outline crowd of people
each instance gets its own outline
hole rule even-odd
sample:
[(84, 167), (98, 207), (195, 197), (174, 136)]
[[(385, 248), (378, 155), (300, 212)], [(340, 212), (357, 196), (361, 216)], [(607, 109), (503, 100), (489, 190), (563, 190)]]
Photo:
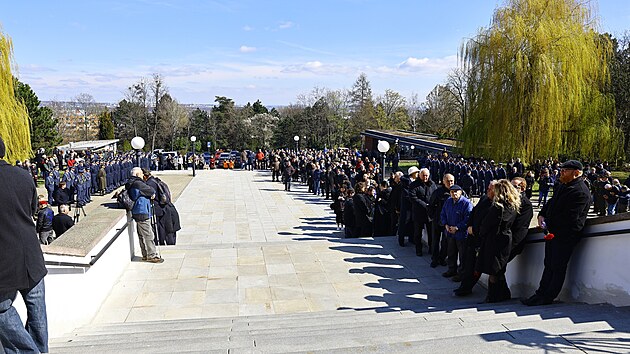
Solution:
[[(527, 167), (517, 158), (505, 164), (473, 158), (450, 157), (446, 154), (421, 156), (417, 159), (418, 165), (410, 167), (405, 173), (394, 167), (392, 173), (384, 179), (378, 153), (345, 149), (320, 151), (307, 149), (302, 151), (276, 150), (266, 152), (273, 181), (282, 181), (286, 191), (291, 191), (291, 184), (298, 182), (308, 185), (308, 192), (331, 200), (330, 207), (334, 212), (338, 229), (343, 229), (346, 237), (397, 236), (400, 246), (404, 247), (409, 243), (414, 244), (417, 257), (423, 255), (423, 234), (426, 238), (432, 267), (446, 266), (443, 276), (460, 284), (453, 292), (458, 296), (468, 296), (482, 274), (488, 274), (487, 302), (497, 302), (511, 299), (511, 294), (505, 276), (508, 263), (523, 250), (534, 212), (531, 200), (534, 184), (538, 183), (540, 188), (538, 226), (547, 236), (545, 268), (538, 291), (531, 297), (522, 301), (528, 305), (541, 305), (551, 303), (561, 290), (570, 256), (580, 237), (591, 204), (597, 204), (599, 186), (604, 182), (603, 190), (611, 191), (603, 180), (615, 185), (604, 163), (586, 164), (573, 160), (562, 163), (554, 160), (538, 161)], [(609, 206), (613, 201), (609, 191), (603, 198)], [(593, 175), (602, 180), (600, 184), (591, 182)]]

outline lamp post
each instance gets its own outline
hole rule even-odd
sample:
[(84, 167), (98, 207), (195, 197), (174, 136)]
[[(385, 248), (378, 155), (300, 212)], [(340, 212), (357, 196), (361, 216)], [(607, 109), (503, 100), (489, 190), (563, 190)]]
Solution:
[(299, 143), (300, 137), (297, 135), (295, 135), (293, 139), (294, 139), (296, 146), (296, 155), (299, 151)]
[(196, 164), (195, 157), (195, 150), (196, 135), (195, 137), (194, 135), (190, 137), (190, 141), (192, 142), (192, 165), (193, 177), (195, 177), (195, 162)]
[(136, 151), (136, 167), (141, 167), (140, 165), (140, 161), (141, 151), (145, 145), (145, 142), (143, 138), (139, 136), (135, 136), (131, 141), (132, 148)]
[(411, 157), (414, 157), (415, 146), (413, 145), (410, 146), (411, 152)]
[(389, 151), (390, 147), (390, 145), (387, 141), (383, 140), (379, 140), (377, 146), (378, 151), (382, 154), (382, 180), (385, 180), (385, 154)]

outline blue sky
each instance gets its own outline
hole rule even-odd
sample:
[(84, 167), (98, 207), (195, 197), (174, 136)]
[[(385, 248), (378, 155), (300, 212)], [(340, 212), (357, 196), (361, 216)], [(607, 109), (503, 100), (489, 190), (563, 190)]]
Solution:
[[(474, 36), (480, 27), (489, 25), (494, 9), (504, 2), (497, 0), (411, 0), (407, 1), (347, 0), (284, 0), (280, 1), (244, 0), (118, 0), (112, 1), (40, 0), (14, 1), (4, 4), (0, 19), (3, 32), (11, 37), (20, 80), (31, 85), (41, 100), (70, 100), (80, 93), (89, 93), (99, 102), (119, 102), (128, 86), (155, 72), (162, 74), (173, 97), (183, 103), (211, 103), (217, 95), (230, 97), (239, 105), (259, 99), (266, 105), (284, 105), (296, 102), (299, 94), (310, 92), (315, 87), (333, 89), (350, 88), (361, 72), (366, 73), (375, 96), (390, 88), (407, 97), (416, 92), (421, 101), (435, 85), (443, 82), (449, 70), (457, 65), (457, 52), (464, 39)], [(600, 30), (618, 34), (630, 29), (630, 0), (600, 0), (598, 4), (600, 19)]]

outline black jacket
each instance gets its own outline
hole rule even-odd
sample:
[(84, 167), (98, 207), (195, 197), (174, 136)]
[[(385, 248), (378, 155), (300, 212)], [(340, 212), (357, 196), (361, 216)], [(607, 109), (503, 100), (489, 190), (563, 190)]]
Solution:
[(56, 237), (60, 236), (73, 226), (74, 226), (74, 222), (72, 218), (66, 214), (60, 213), (55, 215), (52, 222), (52, 227), (55, 233)]
[(352, 198), (348, 198), (344, 203), (343, 215), (344, 223), (346, 227), (353, 228), (356, 226), (355, 215), (354, 206), (354, 202)]
[(444, 185), (440, 185), (431, 195), (429, 202), (429, 216), (437, 222), (440, 223), (440, 214), (445, 201), (450, 197), (450, 192)]
[(403, 188), (401, 183), (400, 182), (398, 183), (392, 183), (391, 185), (391, 189), (389, 201), (389, 208), (391, 212), (398, 212), (400, 211), (401, 203), (401, 196)]
[(164, 208), (165, 207), (160, 205), (157, 200), (158, 199), (157, 192), (159, 189), (158, 184), (154, 177), (152, 176), (151, 176), (144, 182), (148, 185), (153, 188), (153, 189), (156, 193), (156, 198), (151, 201), (154, 208), (155, 215), (159, 218), (164, 216), (165, 212)]
[(554, 234), (556, 242), (561, 241), (576, 241), (580, 239), (582, 230), (583, 230), (590, 205), (590, 192), (587, 187), (581, 177), (567, 184), (561, 184), (559, 188), (555, 191), (553, 196), (545, 205), (540, 212), (539, 215), (544, 217), (549, 232)]
[(531, 203), (524, 193), (521, 193), (521, 206), (514, 222), (512, 225), (512, 249), (510, 259), (522, 252), (524, 246), (524, 242), (529, 230), (530, 225), (533, 214), (533, 208)]
[(8, 164), (5, 160), (0, 160), (0, 179), (3, 183), (0, 189), (0, 237), (0, 292), (8, 292), (23, 289), (29, 289), (38, 283), (47, 273), (39, 241), (32, 218), (37, 208), (37, 191), (31, 175), (28, 171)]
[(373, 219), (373, 209), (374, 203), (371, 197), (366, 194), (362, 193), (358, 193), (353, 196), (354, 208), (355, 221), (357, 226), (361, 227), (372, 224)]
[(477, 271), (488, 274), (495, 275), (503, 269), (507, 264), (510, 255), (512, 242), (512, 225), (516, 217), (517, 212), (509, 209), (500, 207), (492, 204), (481, 224), (479, 234), (481, 245), (477, 261)]
[(468, 226), (472, 227), (473, 235), (468, 235), (467, 240), (469, 244), (475, 247), (479, 247), (481, 245), (481, 241), (479, 236), (481, 227), (483, 220), (486, 216), (492, 205), (492, 200), (490, 199), (484, 194), (479, 201), (475, 206), (470, 214), (468, 222)]
[(56, 205), (69, 205), (71, 204), (73, 200), (73, 196), (71, 195), (71, 191), (67, 188), (59, 188), (54, 191), (53, 196), (54, 201)]
[(409, 194), (408, 194), (412, 208), (412, 220), (418, 224), (422, 224), (431, 220), (429, 213), (429, 200), (434, 191), (437, 189), (437, 185), (431, 180), (425, 183), (416, 178), (409, 187)]

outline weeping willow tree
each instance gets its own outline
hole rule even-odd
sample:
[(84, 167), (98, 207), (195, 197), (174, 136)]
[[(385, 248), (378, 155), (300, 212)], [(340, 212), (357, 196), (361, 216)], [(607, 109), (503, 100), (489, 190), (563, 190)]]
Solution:
[(30, 125), (28, 113), (24, 105), (16, 99), (14, 91), (14, 79), (12, 73), (12, 59), (13, 49), (11, 40), (4, 33), (0, 31), (0, 135), (4, 141), (6, 146), (6, 151), (5, 160), (10, 161), (26, 159), (32, 155), (30, 139)]
[(609, 82), (608, 62), (612, 54), (612, 47), (609, 40), (595, 31), (596, 22), (590, 4), (576, 0), (506, 0), (506, 6), (496, 9), (490, 28), (482, 28), (476, 37), (463, 43), (460, 53), (463, 68), (469, 73), (467, 96), (469, 111), (463, 127), (461, 139), (463, 152), (498, 159), (520, 157), (530, 161), (537, 158), (553, 157), (598, 158), (611, 160), (618, 156), (623, 138), (614, 123), (614, 102), (611, 95), (606, 93)]

